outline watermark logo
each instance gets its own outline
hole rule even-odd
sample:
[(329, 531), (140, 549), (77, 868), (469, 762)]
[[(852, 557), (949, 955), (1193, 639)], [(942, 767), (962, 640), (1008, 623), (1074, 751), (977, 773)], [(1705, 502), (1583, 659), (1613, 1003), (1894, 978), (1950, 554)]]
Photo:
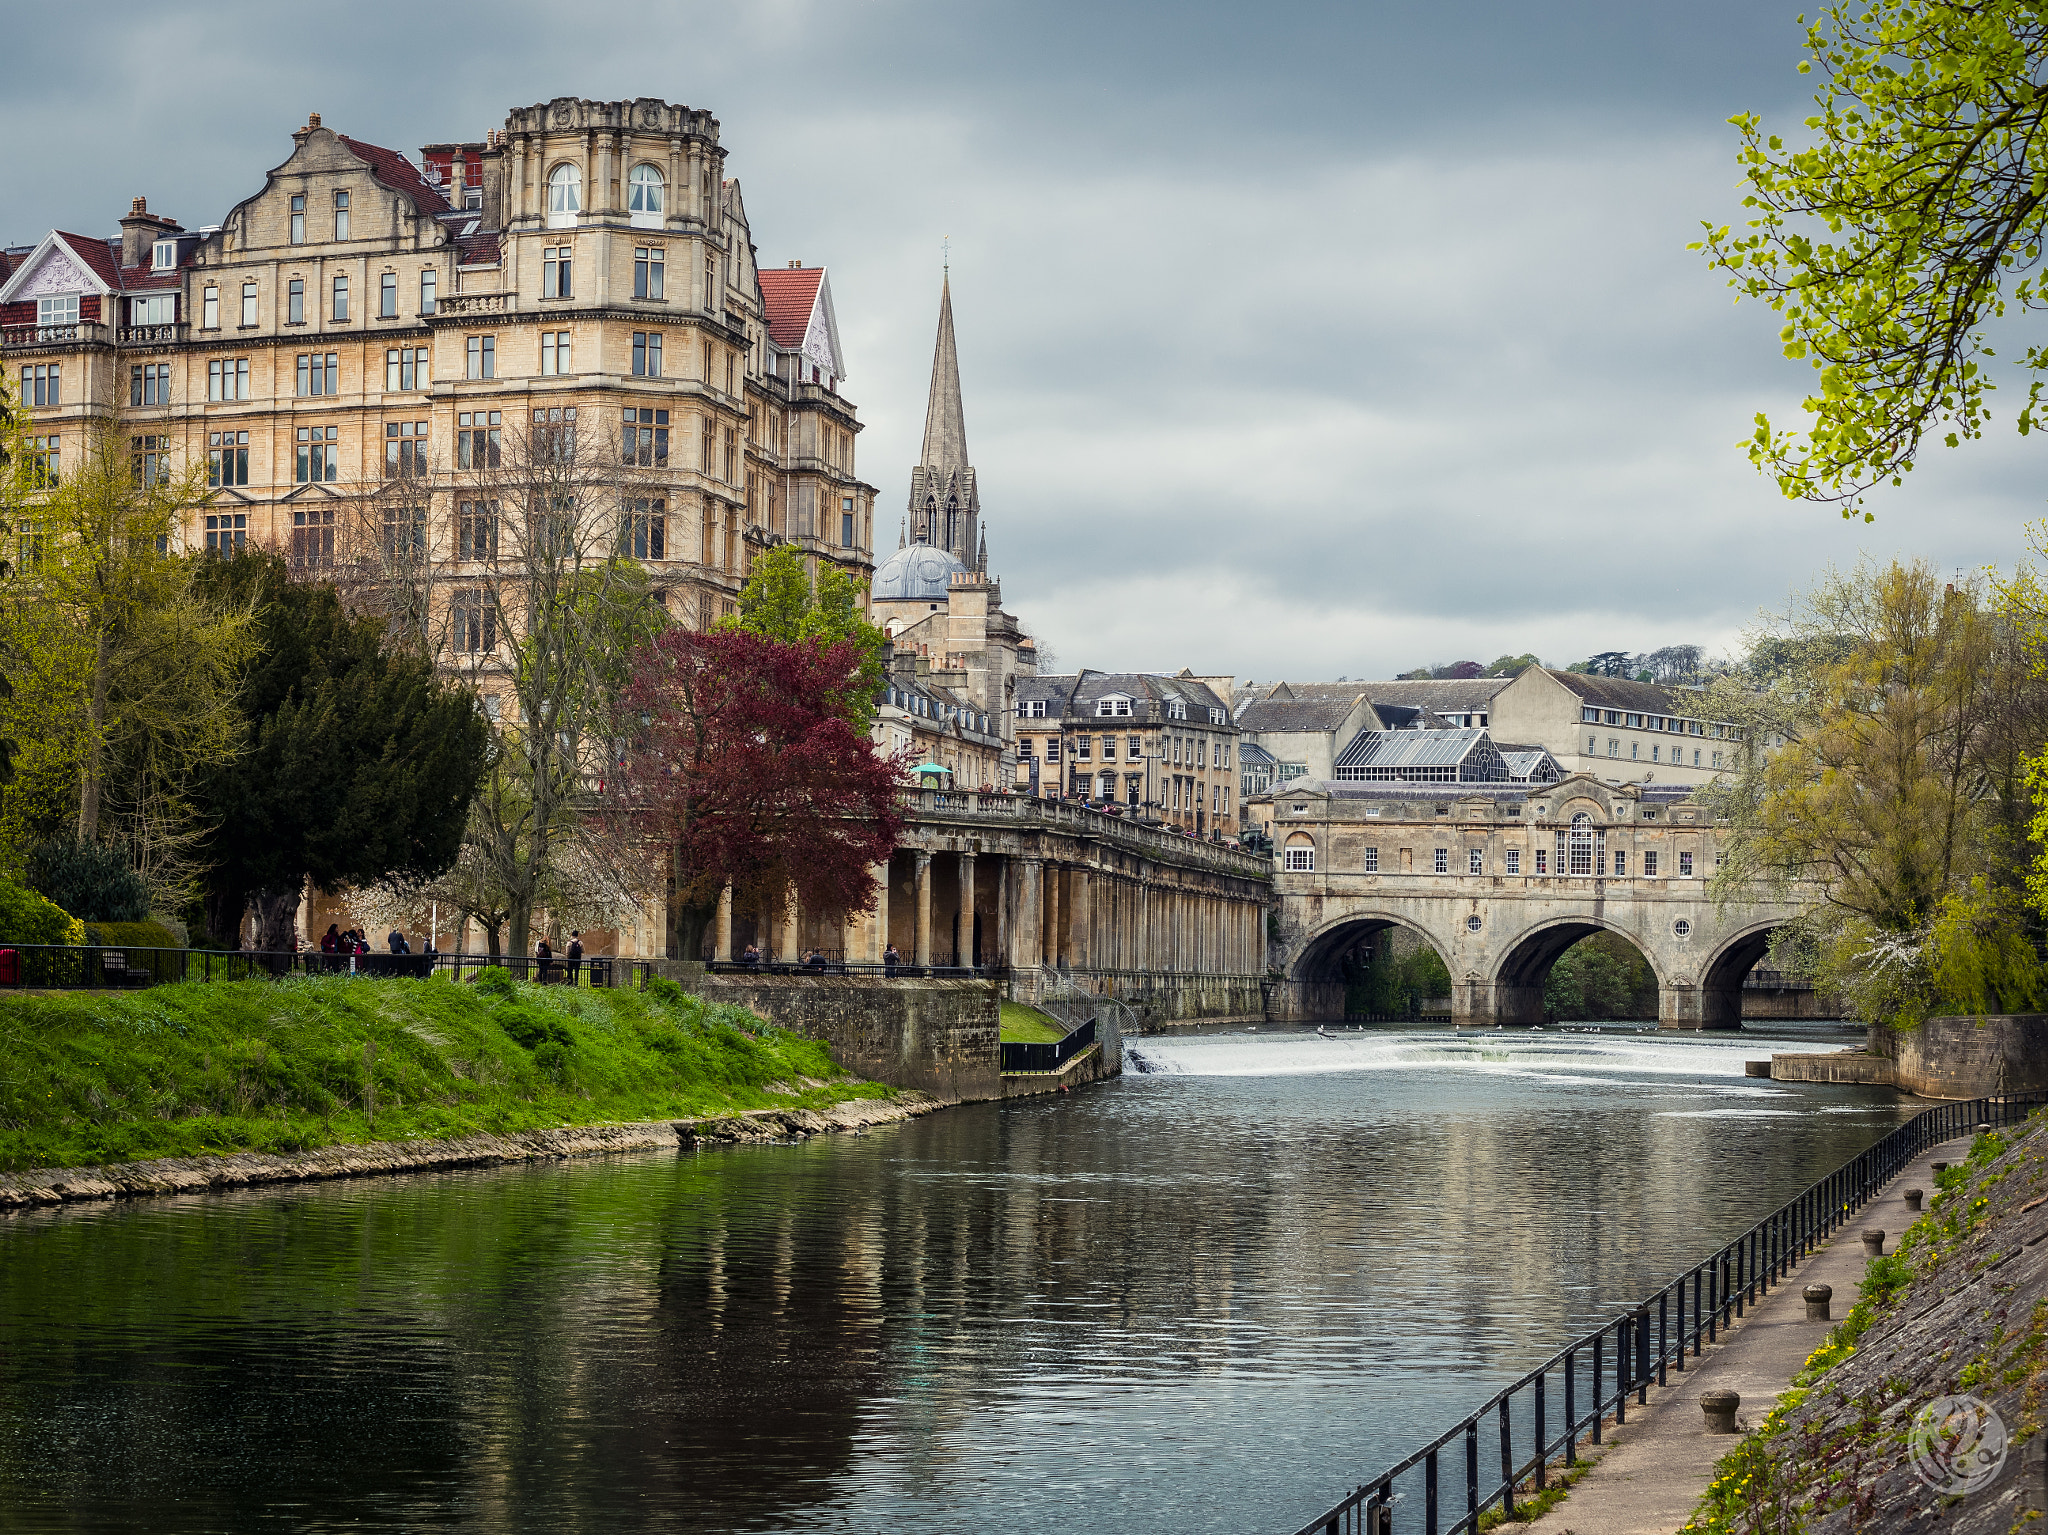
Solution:
[(1996, 1410), (1974, 1394), (1937, 1397), (1914, 1416), (1907, 1444), (1915, 1471), (1926, 1486), (1943, 1495), (1960, 1496), (1988, 1487), (2002, 1469), (2009, 1446), (2008, 1430)]

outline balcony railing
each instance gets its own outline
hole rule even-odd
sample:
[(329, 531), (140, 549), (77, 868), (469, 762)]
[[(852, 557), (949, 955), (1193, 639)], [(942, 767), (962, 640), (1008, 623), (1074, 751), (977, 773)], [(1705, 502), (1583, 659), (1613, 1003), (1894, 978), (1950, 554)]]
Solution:
[(1037, 827), (1059, 827), (1153, 856), (1171, 856), (1182, 862), (1207, 864), (1220, 872), (1266, 878), (1274, 871), (1269, 858), (1192, 837), (1135, 824), (1075, 802), (1041, 799), (1021, 794), (956, 790), (910, 789), (899, 792), (899, 804), (912, 820), (963, 820)]
[(72, 345), (106, 341), (109, 327), (93, 322), (77, 322), (71, 324), (49, 325), (25, 324), (0, 327), (0, 348), (22, 348)]
[(183, 322), (161, 324), (121, 326), (116, 329), (116, 342), (123, 345), (176, 343), (184, 340), (188, 326)]
[(516, 295), (508, 293), (477, 294), (444, 296), (437, 301), (436, 318), (468, 317), (510, 313), (516, 309)]

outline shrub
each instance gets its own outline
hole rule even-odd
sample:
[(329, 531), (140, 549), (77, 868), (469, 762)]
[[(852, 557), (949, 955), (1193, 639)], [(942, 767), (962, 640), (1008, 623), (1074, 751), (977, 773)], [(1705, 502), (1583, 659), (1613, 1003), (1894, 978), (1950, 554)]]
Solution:
[(176, 949), (186, 947), (178, 941), (177, 935), (162, 924), (151, 921), (108, 921), (85, 923), (85, 941), (93, 944), (117, 947)]
[(508, 971), (500, 966), (490, 966), (480, 970), (473, 982), (478, 994), (509, 998), (515, 994), (516, 984)]
[(85, 941), (82, 925), (67, 912), (38, 893), (0, 879), (0, 942), (52, 945), (81, 943)]
[(54, 837), (38, 842), (30, 852), (28, 882), (50, 900), (87, 922), (141, 922), (149, 915), (149, 895), (144, 881), (115, 849), (69, 837)]

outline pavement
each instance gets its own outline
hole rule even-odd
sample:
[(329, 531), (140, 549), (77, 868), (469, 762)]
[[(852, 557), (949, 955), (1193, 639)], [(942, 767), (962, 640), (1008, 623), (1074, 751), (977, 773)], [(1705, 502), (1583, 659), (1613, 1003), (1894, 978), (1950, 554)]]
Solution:
[(1671, 1535), (1683, 1526), (1712, 1479), (1716, 1463), (1739, 1441), (1735, 1436), (1707, 1433), (1698, 1397), (1709, 1389), (1732, 1389), (1741, 1395), (1737, 1421), (1745, 1430), (1763, 1421), (1810, 1354), (1824, 1342), (1832, 1323), (1806, 1320), (1803, 1287), (1824, 1282), (1833, 1288), (1832, 1317), (1838, 1322), (1855, 1302), (1866, 1259), (1861, 1233), (1874, 1227), (1886, 1231), (1886, 1253), (1916, 1216), (1908, 1210), (1902, 1191), (1916, 1187), (1933, 1197), (1932, 1161), (1961, 1162), (1970, 1142), (1966, 1137), (1928, 1151), (1896, 1177), (1828, 1243), (1807, 1256), (1732, 1328), (1727, 1329), (1663, 1389), (1651, 1386), (1647, 1405), (1629, 1404), (1626, 1425), (1608, 1431), (1606, 1446), (1581, 1450), (1581, 1460), (1599, 1457), (1562, 1503), (1531, 1523), (1514, 1527), (1531, 1535)]

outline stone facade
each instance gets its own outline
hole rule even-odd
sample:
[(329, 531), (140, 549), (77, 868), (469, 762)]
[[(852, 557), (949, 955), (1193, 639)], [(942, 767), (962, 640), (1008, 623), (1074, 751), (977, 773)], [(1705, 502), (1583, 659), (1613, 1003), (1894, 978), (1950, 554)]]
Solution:
[(1112, 806), (1133, 819), (1167, 826), (1193, 836), (1235, 840), (1239, 828), (1240, 788), (1235, 763), (1238, 733), (1228, 705), (1231, 690), (1229, 678), (1199, 678), (1186, 671), (1176, 675), (1085, 671), (1066, 676), (1036, 676), (1021, 682), (1014, 693), (1018, 788), (1035, 796)]
[(421, 552), (435, 568), (438, 621), (453, 628), (445, 593), (490, 582), (496, 549), (467, 540), (457, 508), (480, 471), (516, 456), (519, 443), (572, 422), (586, 448), (609, 467), (601, 516), (617, 520), (617, 547), (642, 562), (673, 616), (694, 628), (729, 612), (755, 551), (785, 539), (867, 581), (873, 565), (873, 489), (855, 475), (856, 411), (839, 391), (846, 372), (823, 268), (757, 270), (743, 201), (710, 113), (651, 99), (607, 102), (565, 98), (509, 113), (505, 128), (477, 142), (429, 146), (418, 162), (311, 121), (293, 134), (291, 154), (217, 224), (190, 231), (135, 202), (118, 240), (52, 232), (33, 252), (13, 253), (0, 295), (0, 354), (59, 475), (77, 461), (89, 426), (105, 422), (209, 468), (217, 498), (184, 529), (187, 548), (266, 544), (317, 570), (390, 556), (393, 496), (422, 509)]
[(1268, 822), (1275, 848), (1278, 921), (1270, 961), (1286, 982), (1283, 1009), (1296, 1016), (1336, 1016), (1343, 1012), (1343, 961), (1374, 934), (1391, 925), (1415, 930), (1441, 954), (1452, 976), (1454, 1021), (1474, 1025), (1541, 1023), (1544, 981), (1554, 960), (1581, 938), (1602, 929), (1623, 934), (1640, 950), (1658, 978), (1660, 1022), (1668, 1028), (1733, 1028), (1741, 1023), (1743, 979), (1766, 950), (1770, 933), (1794, 914), (1792, 906), (1719, 906), (1705, 887), (1717, 861), (1717, 826), (1684, 788), (1611, 783), (1581, 772), (1553, 784), (1343, 784), (1298, 780), (1250, 808)]

